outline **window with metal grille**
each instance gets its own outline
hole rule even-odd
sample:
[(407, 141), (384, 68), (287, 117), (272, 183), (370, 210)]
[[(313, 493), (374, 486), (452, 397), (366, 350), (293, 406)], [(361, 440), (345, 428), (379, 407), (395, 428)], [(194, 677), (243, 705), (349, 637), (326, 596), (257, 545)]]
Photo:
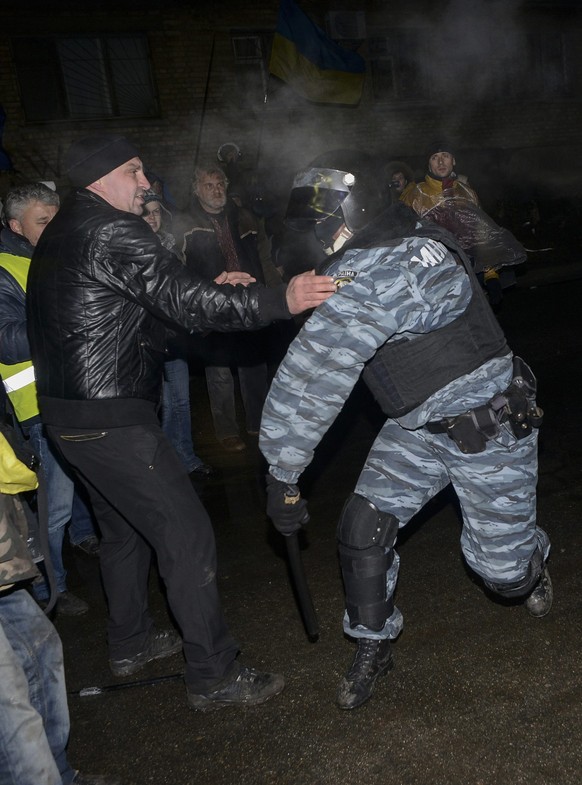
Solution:
[(51, 121), (69, 119), (88, 119), (154, 116), (158, 115), (158, 105), (152, 72), (147, 39), (140, 35), (124, 36), (101, 35), (87, 36), (40, 38), (12, 38), (13, 54), (24, 112), (28, 121)]
[(444, 41), (445, 46), (434, 56), (435, 73), (439, 75), (433, 79), (442, 95), (465, 101), (467, 95), (497, 102), (558, 100), (570, 97), (574, 93), (569, 78), (568, 52), (564, 46), (564, 36), (559, 30), (546, 29), (530, 31), (499, 30), (480, 33), (478, 38), (479, 48), (475, 45), (468, 45), (463, 48), (455, 47), (452, 40)]
[(233, 34), (231, 38), (234, 56), (236, 63), (252, 63), (261, 62), (264, 58), (262, 41), (260, 35), (255, 35)]
[(267, 87), (267, 76), (266, 53), (271, 49), (272, 31), (232, 29), (230, 34), (234, 60), (236, 67), (234, 72), (236, 87), (236, 92), (232, 97), (239, 107), (256, 108), (263, 102)]
[(425, 100), (430, 97), (431, 87), (430, 81), (427, 77), (426, 56), (426, 31), (408, 28), (397, 30), (389, 30), (386, 37), (368, 39), (368, 47), (374, 94), (376, 98), (393, 101), (416, 101)]
[(467, 94), (475, 100), (503, 101), (526, 100), (556, 100), (573, 97), (582, 78), (579, 54), (582, 37), (578, 31), (568, 32), (548, 29), (531, 31), (475, 30), (471, 38), (459, 39), (456, 29), (437, 38), (427, 29), (388, 29), (385, 37), (367, 39), (374, 93), (377, 99), (395, 102), (442, 101), (466, 101)]

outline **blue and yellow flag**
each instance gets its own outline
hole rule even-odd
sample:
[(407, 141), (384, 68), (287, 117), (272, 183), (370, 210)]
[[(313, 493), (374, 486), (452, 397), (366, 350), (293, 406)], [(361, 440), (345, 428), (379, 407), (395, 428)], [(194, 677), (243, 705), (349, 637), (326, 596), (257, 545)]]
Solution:
[(365, 61), (360, 55), (342, 47), (331, 39), (318, 27), (309, 18), (292, 0), (281, 0), (279, 14), (272, 49), (269, 68), (271, 73), (287, 83), (298, 93), (311, 101), (324, 103), (357, 104), (361, 97), (365, 72)]

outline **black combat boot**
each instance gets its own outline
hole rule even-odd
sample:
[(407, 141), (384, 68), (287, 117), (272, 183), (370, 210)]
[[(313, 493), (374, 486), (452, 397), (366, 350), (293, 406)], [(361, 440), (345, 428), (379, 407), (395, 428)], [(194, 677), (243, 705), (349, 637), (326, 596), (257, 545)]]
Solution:
[(541, 574), (537, 584), (532, 592), (525, 601), (525, 606), (528, 612), (533, 616), (539, 618), (546, 616), (550, 612), (553, 601), (553, 591), (552, 582), (547, 567), (545, 567)]
[(377, 640), (364, 638), (358, 640), (358, 648), (353, 663), (345, 676), (340, 683), (337, 695), (337, 704), (342, 709), (353, 709), (361, 705), (370, 698), (373, 692), (376, 680), (393, 668), (393, 660), (389, 639)]

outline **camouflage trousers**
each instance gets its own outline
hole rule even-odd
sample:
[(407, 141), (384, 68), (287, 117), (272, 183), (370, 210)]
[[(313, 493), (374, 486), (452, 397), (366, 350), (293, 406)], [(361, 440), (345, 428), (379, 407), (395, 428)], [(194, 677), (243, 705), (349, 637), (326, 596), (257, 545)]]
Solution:
[[(548, 534), (536, 525), (537, 430), (519, 441), (505, 424), (496, 438), (488, 442), (485, 451), (475, 454), (463, 454), (447, 434), (431, 434), (426, 429), (406, 430), (393, 420), (387, 420), (374, 443), (359, 477), (355, 491), (374, 503), (381, 511), (394, 515), (402, 528), (436, 494), (451, 483), (458, 497), (462, 514), (461, 549), (468, 565), (484, 580), (496, 584), (512, 584), (525, 578), (534, 552), (539, 548), (546, 560), (550, 549)], [(380, 639), (397, 637), (404, 622), (397, 607), (379, 633), (360, 627), (350, 629), (347, 614), (344, 620), (344, 630), (349, 636)], [(396, 587), (399, 559), (395, 559), (387, 575), (388, 597), (392, 596)]]

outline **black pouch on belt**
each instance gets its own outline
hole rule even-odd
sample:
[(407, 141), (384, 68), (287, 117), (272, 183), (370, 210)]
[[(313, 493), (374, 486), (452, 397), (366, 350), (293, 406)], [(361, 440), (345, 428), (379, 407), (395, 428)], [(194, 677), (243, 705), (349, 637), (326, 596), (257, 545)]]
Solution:
[(455, 418), (451, 422), (447, 429), (447, 433), (461, 451), (466, 454), (478, 453), (485, 450), (487, 442), (486, 436), (476, 428), (475, 423), (471, 416), (472, 412), (468, 412)]
[(447, 429), (448, 434), (455, 442), (461, 451), (466, 454), (478, 453), (484, 451), (488, 440), (493, 438), (499, 433), (499, 423), (497, 414), (490, 404), (487, 404), (473, 409), (455, 418), (449, 422)]
[(427, 423), (426, 428), (430, 433), (446, 433), (464, 454), (472, 454), (479, 453), (485, 450), (488, 440), (495, 437), (499, 431), (499, 416), (497, 410), (488, 404), (476, 408), (448, 420)]

